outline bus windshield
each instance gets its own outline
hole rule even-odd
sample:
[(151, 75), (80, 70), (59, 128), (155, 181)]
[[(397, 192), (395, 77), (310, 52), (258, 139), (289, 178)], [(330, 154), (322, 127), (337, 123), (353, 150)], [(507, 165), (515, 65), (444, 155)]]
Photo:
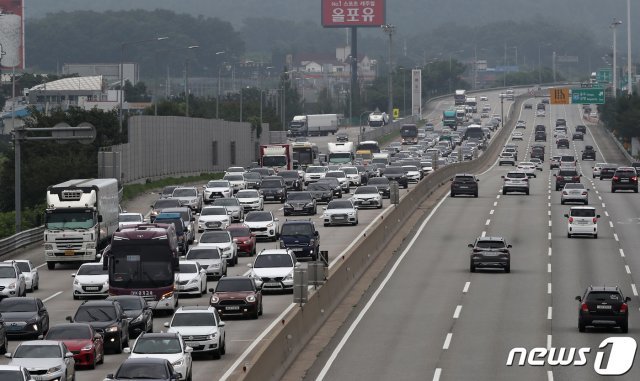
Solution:
[(293, 159), (298, 161), (299, 164), (306, 165), (313, 164), (314, 160), (314, 156), (312, 148), (308, 147), (293, 147)]
[(172, 265), (174, 254), (170, 249), (167, 241), (146, 241), (143, 246), (139, 243), (133, 244), (129, 244), (123, 243), (111, 248), (111, 258), (109, 262), (109, 282), (110, 286), (118, 288), (152, 288), (165, 287), (174, 283), (174, 270)]

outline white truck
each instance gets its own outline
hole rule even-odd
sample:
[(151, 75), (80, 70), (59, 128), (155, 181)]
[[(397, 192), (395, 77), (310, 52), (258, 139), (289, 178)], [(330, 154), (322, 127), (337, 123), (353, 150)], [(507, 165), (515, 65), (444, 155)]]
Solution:
[(327, 136), (329, 133), (334, 134), (338, 131), (338, 114), (313, 114), (311, 115), (307, 115), (307, 128), (309, 136)]
[(293, 152), (291, 144), (271, 144), (269, 145), (260, 145), (260, 166), (267, 168), (271, 168), (278, 173), (281, 170), (289, 170), (293, 169)]
[(389, 119), (387, 114), (383, 112), (373, 112), (369, 114), (368, 121), (368, 125), (371, 127), (379, 127), (383, 126), (387, 124)]
[(329, 154), (328, 157), (328, 163), (331, 165), (346, 165), (352, 163), (354, 159), (354, 146), (353, 142), (349, 142), (335, 143), (329, 142), (328, 145)]
[(48, 187), (46, 195), (47, 207), (45, 213), (44, 246), (45, 260), (50, 271), (55, 268), (56, 263), (71, 262), (92, 262), (99, 258), (98, 253), (109, 241), (113, 233), (119, 228), (119, 194), (118, 183), (116, 179), (75, 179)]
[(477, 113), (477, 101), (475, 97), (466, 97), (465, 105), (469, 107), (471, 107), (471, 112), (473, 113)]

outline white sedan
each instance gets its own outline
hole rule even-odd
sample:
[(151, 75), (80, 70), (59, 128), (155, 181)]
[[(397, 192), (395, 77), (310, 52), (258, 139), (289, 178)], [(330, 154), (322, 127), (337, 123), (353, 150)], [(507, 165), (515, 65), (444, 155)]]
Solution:
[(374, 207), (380, 209), (383, 207), (383, 200), (376, 186), (359, 186), (355, 191), (351, 199), (356, 207), (360, 208), (367, 207)]
[(516, 131), (512, 133), (511, 140), (518, 140), (522, 141), (524, 138), (524, 136), (522, 132)]
[(230, 210), (229, 212), (226, 207), (222, 206), (205, 206), (202, 210), (198, 219), (198, 232), (200, 233), (206, 230), (223, 230), (227, 228), (231, 222)]
[(85, 263), (80, 266), (77, 272), (70, 275), (74, 278), (73, 285), (73, 299), (79, 299), (80, 297), (97, 296), (107, 297), (109, 292), (108, 275), (107, 270), (103, 270), (103, 264), (99, 263)]
[(240, 190), (235, 196), (245, 211), (260, 210), (260, 211), (264, 209), (264, 200), (262, 195), (256, 190)]
[(124, 348), (123, 352), (129, 354), (129, 358), (160, 358), (167, 359), (173, 366), (175, 371), (183, 376), (180, 380), (188, 380), (192, 379), (192, 359), (191, 354), (194, 350), (190, 347), (186, 346), (185, 342), (179, 333), (157, 333), (152, 335), (142, 335), (138, 337), (131, 347)]
[(537, 171), (536, 165), (532, 162), (522, 162), (518, 163), (517, 168), (518, 170), (526, 173), (528, 177), (537, 177), (536, 174), (536, 169)]
[(420, 170), (414, 165), (404, 165), (402, 167), (409, 182), (415, 182), (415, 183), (419, 182), (422, 178), (422, 174)]
[(358, 224), (358, 211), (354, 204), (351, 200), (331, 200), (325, 208), (322, 218), (325, 226), (334, 225), (343, 225), (347, 224), (356, 225)]
[(213, 230), (204, 232), (200, 237), (197, 247), (217, 247), (222, 254), (222, 258), (225, 259), (229, 266), (234, 266), (238, 263), (237, 246), (229, 231), (223, 230)]
[(213, 202), (215, 198), (230, 197), (233, 195), (233, 189), (230, 182), (227, 180), (212, 180), (207, 183), (203, 188), (203, 200), (204, 204)]
[(184, 260), (179, 262), (178, 287), (178, 292), (182, 294), (186, 294), (199, 296), (205, 293), (207, 289), (207, 276), (206, 271), (197, 261), (191, 260)]

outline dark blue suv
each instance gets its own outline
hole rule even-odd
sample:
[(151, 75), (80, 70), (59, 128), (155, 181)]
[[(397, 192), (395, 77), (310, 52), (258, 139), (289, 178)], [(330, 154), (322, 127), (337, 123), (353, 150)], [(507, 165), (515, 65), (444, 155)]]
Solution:
[(298, 260), (307, 258), (313, 261), (317, 260), (320, 247), (320, 237), (314, 223), (309, 220), (297, 220), (293, 221), (286, 221), (282, 224), (280, 232), (280, 247), (292, 250)]

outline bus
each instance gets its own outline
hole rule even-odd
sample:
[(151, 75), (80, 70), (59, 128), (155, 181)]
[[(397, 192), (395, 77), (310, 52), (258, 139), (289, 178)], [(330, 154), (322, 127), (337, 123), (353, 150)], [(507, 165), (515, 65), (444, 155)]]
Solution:
[(380, 153), (380, 149), (379, 144), (377, 141), (361, 141), (356, 147), (356, 151), (363, 151), (368, 150), (372, 154), (376, 153)]
[(413, 144), (417, 144), (418, 140), (417, 136), (418, 136), (417, 126), (414, 124), (406, 124), (401, 126), (400, 134), (402, 139), (402, 145)]
[(174, 311), (178, 304), (177, 283), (179, 268), (179, 260), (178, 243), (175, 228), (172, 224), (146, 223), (120, 229), (113, 234), (111, 244), (104, 250), (103, 266), (108, 272), (109, 295), (141, 295), (152, 309)]
[(297, 161), (299, 166), (305, 168), (315, 163), (317, 159), (318, 150), (316, 144), (308, 142), (292, 142), (293, 160)]

